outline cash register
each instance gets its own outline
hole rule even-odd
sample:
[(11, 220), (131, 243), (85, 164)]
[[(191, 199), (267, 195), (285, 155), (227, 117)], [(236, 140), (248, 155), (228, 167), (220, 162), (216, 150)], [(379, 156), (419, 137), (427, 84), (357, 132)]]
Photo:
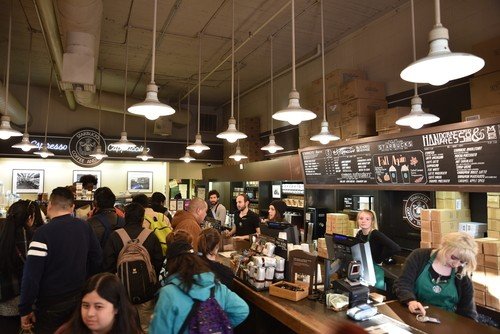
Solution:
[(367, 302), (369, 295), (369, 286), (375, 285), (376, 281), (375, 273), (369, 243), (364, 243), (360, 240), (356, 238), (344, 235), (334, 233), (325, 235), (329, 261), (327, 261), (326, 270), (326, 277), (330, 277), (333, 273), (337, 273), (338, 278), (332, 282), (325, 280), (325, 291), (333, 292), (348, 295), (350, 308)]

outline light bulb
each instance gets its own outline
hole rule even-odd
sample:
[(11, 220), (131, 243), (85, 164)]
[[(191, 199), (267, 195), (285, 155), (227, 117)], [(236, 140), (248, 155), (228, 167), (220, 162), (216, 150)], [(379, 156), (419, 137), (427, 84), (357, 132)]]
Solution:
[(233, 137), (229, 137), (225, 139), (230, 143), (235, 143), (237, 140), (238, 139)]
[(21, 151), (28, 152), (32, 149), (29, 147), (24, 146), (21, 148), (23, 150)]
[(449, 82), (450, 81), (445, 78), (435, 78), (431, 80), (430, 79), (429, 83), (434, 86), (440, 86), (445, 84)]
[(46, 153), (42, 153), (39, 155), (43, 158), (47, 158), (49, 155)]
[(149, 113), (144, 116), (149, 120), (155, 120), (159, 118), (160, 116), (159, 114), (155, 113)]
[(194, 152), (198, 154), (202, 152), (203, 150), (200, 148), (196, 148), (195, 147)]
[(292, 125), (297, 125), (301, 123), (301, 120), (300, 119), (296, 119), (292, 118), (288, 120), (288, 124), (289, 123)]
[(419, 122), (412, 122), (410, 125), (411, 128), (414, 129), (419, 129), (423, 127), (423, 124)]
[(274, 148), (270, 148), (269, 150), (268, 148), (268, 152), (272, 154), (276, 153), (278, 151)]
[(324, 145), (328, 144), (330, 141), (330, 140), (326, 138), (322, 138), (321, 140), (320, 138), (320, 143)]
[(5, 140), (9, 139), (11, 136), (12, 135), (2, 132), (0, 132), (0, 139)]
[(237, 156), (238, 157), (234, 157), (233, 159), (238, 162), (241, 160), (241, 157)]

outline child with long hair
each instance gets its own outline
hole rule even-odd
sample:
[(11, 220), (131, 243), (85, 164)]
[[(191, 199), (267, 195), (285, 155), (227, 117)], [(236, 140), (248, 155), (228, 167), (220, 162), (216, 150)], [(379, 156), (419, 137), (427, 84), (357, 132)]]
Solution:
[(138, 314), (134, 306), (130, 303), (125, 290), (121, 282), (116, 275), (109, 273), (103, 273), (92, 276), (87, 282), (82, 292), (82, 298), (79, 309), (78, 307), (73, 314), (70, 320), (61, 326), (56, 332), (56, 334), (85, 334), (89, 333), (96, 334), (142, 334), (143, 332), (140, 326)]
[(200, 234), (198, 241), (198, 251), (201, 257), (219, 280), (231, 290), (233, 286), (233, 280), (234, 276), (232, 270), (228, 267), (216, 261), (217, 256), (221, 242), (221, 235), (216, 229), (212, 228), (202, 230)]

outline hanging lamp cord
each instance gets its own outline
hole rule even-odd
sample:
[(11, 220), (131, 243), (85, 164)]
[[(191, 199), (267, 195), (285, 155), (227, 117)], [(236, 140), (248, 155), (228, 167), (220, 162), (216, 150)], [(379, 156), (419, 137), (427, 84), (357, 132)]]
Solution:
[(190, 100), (189, 87), (189, 83), (187, 88), (188, 92), (187, 101), (187, 136), (186, 143), (187, 147), (189, 145), (189, 141), (190, 119)]
[[(414, 6), (414, 2), (415, 1), (411, 0), (411, 16), (412, 32), (412, 36), (413, 56), (413, 60), (415, 63), (416, 59), (416, 50), (415, 31), (415, 21)], [(417, 96), (418, 94), (418, 92), (417, 83), (414, 83), (414, 95)]]
[(154, 78), (155, 72), (155, 62), (156, 42), (156, 33), (157, 13), (157, 0), (154, 0), (154, 8), (153, 27), (153, 32), (152, 51), (152, 57), (151, 64), (152, 62), (151, 79), (151, 83), (154, 84), (155, 82), (155, 76)]
[(234, 6), (235, 8), (234, 1), (234, 0), (232, 2), (232, 53), (231, 74), (231, 118), (234, 118), (234, 64), (235, 66), (234, 57), (234, 39), (235, 41), (234, 32), (235, 28), (234, 27), (234, 21), (235, 13)]
[(124, 89), (124, 97), (123, 116), (123, 127), (122, 132), (126, 132), (126, 119), (127, 101), (128, 81), (128, 44), (129, 40), (128, 35), (128, 27), (126, 27), (127, 31), (126, 37), (126, 41), (125, 46), (126, 44), (125, 57), (125, 68)]
[(98, 105), (99, 110), (98, 123), (98, 133), (100, 137), (101, 131), (101, 110), (102, 112), (101, 103), (102, 85), (103, 70), (100, 67), (100, 79), (99, 86)]
[(201, 102), (200, 104), (201, 98), (201, 69), (202, 49), (202, 34), (200, 31), (199, 36), (199, 50), (198, 71), (198, 102), (197, 100), (198, 106), (197, 105), (198, 111), (198, 119), (197, 130), (197, 134), (200, 134), (200, 118)]
[(324, 39), (324, 21), (323, 4), (324, 0), (320, 0), (321, 15), (321, 48), (322, 58), (321, 56), (322, 64), (322, 97), (323, 117), (323, 121), (326, 122), (327, 121), (326, 112), (326, 85), (325, 80), (326, 82), (325, 75), (325, 61), (324, 50), (325, 46)]
[(10, 60), (11, 54), (12, 24), (12, 15), (13, 1), (11, 0), (10, 4), (9, 21), (8, 43), (7, 52), (7, 67), (5, 83), (6, 82), (5, 88), (6, 90), (5, 105), (5, 116), (9, 115), (8, 114), (8, 106), (9, 92), (10, 70)]
[(296, 92), (296, 81), (295, 62), (296, 60), (295, 57), (295, 11), (294, 0), (291, 1), (292, 16), (291, 20), (292, 26), (292, 90)]
[(271, 137), (273, 134), (273, 118), (272, 118), (274, 106), (274, 96), (273, 89), (274, 91), (273, 82), (273, 37), (271, 34), (269, 38), (270, 42), (270, 52), (271, 56), (270, 67), (271, 75), (270, 82), (271, 90), (270, 95), (270, 99), (271, 107), (270, 105), (271, 133)]
[(49, 82), (49, 88), (48, 97), (47, 108), (46, 117), (45, 132), (44, 141), (45, 147), (47, 144), (47, 136), (49, 117), (50, 108), (51, 94), (52, 81), (53, 71), (53, 65), (51, 61), (50, 63), (51, 69), (50, 73)]
[(27, 90), (26, 101), (25, 122), (25, 134), (29, 133), (28, 132), (28, 126), (29, 106), (30, 89), (31, 73), (31, 67), (32, 49), (32, 45), (33, 33), (31, 29), (30, 31), (30, 39), (29, 48), (28, 65), (28, 69)]

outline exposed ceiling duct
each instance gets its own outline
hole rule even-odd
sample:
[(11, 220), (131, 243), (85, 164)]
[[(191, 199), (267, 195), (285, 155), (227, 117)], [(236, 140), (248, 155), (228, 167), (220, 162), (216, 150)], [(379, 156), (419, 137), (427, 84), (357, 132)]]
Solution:
[(25, 109), (15, 97), (9, 91), (9, 95), (8, 102), (9, 100), (8, 111), (6, 114), (5, 110), (6, 96), (6, 92), (5, 85), (0, 81), (0, 111), (3, 115), (8, 114), (11, 120), (11, 122), (17, 125), (25, 125)]

